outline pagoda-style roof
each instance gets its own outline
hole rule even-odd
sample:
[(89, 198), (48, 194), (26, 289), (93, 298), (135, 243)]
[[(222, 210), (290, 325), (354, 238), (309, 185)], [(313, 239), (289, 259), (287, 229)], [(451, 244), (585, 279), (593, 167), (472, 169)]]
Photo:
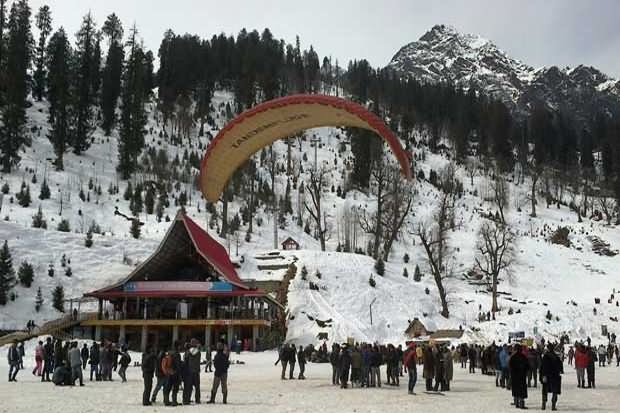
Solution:
[[(264, 292), (252, 290), (240, 279), (224, 247), (183, 212), (179, 211), (169, 229), (155, 252), (131, 272), (126, 278), (113, 285), (85, 294), (87, 296), (106, 298), (117, 297), (150, 296), (221, 296), (260, 295)], [(184, 279), (178, 275), (180, 269), (189, 267), (200, 273), (200, 279)]]

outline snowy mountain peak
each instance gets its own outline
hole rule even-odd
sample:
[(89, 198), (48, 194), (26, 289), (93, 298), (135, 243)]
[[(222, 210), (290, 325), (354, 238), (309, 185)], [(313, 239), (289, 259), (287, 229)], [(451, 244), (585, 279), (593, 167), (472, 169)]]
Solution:
[(582, 65), (572, 68), (561, 69), (556, 66), (535, 69), (511, 57), (499, 48), (491, 41), (474, 34), (463, 34), (450, 25), (435, 25), (417, 40), (402, 47), (389, 62), (388, 67), (403, 75), (410, 76), (424, 83), (447, 82), (466, 89), (472, 87), (505, 103), (516, 112), (525, 112), (535, 104), (543, 104), (552, 108), (563, 108), (572, 112), (577, 119), (586, 119), (592, 116), (592, 111), (620, 112), (620, 83), (593, 67)]

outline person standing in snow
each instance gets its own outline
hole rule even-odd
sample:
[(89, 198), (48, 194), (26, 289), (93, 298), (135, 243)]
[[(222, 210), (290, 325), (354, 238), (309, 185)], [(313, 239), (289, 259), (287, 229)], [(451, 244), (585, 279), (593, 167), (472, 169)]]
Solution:
[(288, 344), (283, 344), (278, 353), (278, 358), (274, 364), (276, 366), (279, 362), (281, 365), (282, 370), (281, 373), (281, 380), (286, 380), (286, 374), (288, 362)]
[(377, 345), (375, 344), (372, 350), (370, 362), (371, 370), (371, 387), (381, 387), (381, 372), (380, 367), (382, 363), (382, 355)]
[(7, 359), (9, 367), (9, 377), (8, 382), (17, 382), (16, 378), (17, 374), (20, 369), (20, 358), (19, 351), (17, 345), (17, 341), (13, 341), (13, 342), (7, 353)]
[(529, 349), (527, 356), (529, 365), (528, 376), (528, 380), (527, 378), (528, 387), (532, 387), (532, 378), (533, 380), (533, 387), (537, 388), (537, 374), (541, 364), (541, 357), (539, 351), (534, 347)]
[(573, 347), (571, 346), (568, 351), (568, 363), (569, 365), (573, 365), (573, 361), (575, 353), (575, 351)]
[(120, 356), (118, 374), (120, 376), (123, 383), (127, 382), (126, 375), (126, 371), (128, 366), (131, 362), (131, 358), (128, 353), (127, 348), (126, 346), (122, 346), (120, 353), (119, 352)]
[(79, 379), (80, 386), (84, 386), (83, 381), (82, 365), (80, 349), (79, 350), (77, 341), (74, 341), (71, 345), (71, 349), (69, 350), (68, 359), (71, 371), (71, 385), (75, 385), (75, 381)]
[(575, 359), (575, 366), (578, 384), (577, 388), (585, 388), (585, 371), (588, 366), (588, 355), (587, 351), (582, 344), (576, 344)]
[(443, 381), (444, 389), (441, 391), (450, 391), (450, 383), (453, 378), (453, 358), (452, 353), (447, 346), (443, 350), (442, 358), (443, 366)]
[(426, 387), (426, 391), (433, 391), (433, 380), (435, 373), (435, 359), (432, 351), (429, 346), (424, 346), (423, 351), (423, 377), (425, 380)]
[(342, 348), (339, 359), (340, 381), (340, 388), (345, 389), (348, 387), (347, 383), (349, 379), (349, 375), (351, 366), (351, 358), (350, 351), (346, 343)]
[(408, 374), (408, 394), (414, 395), (414, 389), (417, 379), (417, 372), (416, 351), (415, 347), (412, 342), (403, 356), (404, 358), (403, 363), (404, 369)]
[(294, 344), (290, 344), (288, 351), (289, 373), (289, 379), (292, 380), (294, 379), (294, 373), (296, 361), (296, 353), (295, 346)]
[(190, 404), (191, 401), (192, 389), (194, 390), (194, 399), (196, 404), (201, 404), (200, 381), (200, 375), (201, 353), (199, 347), (198, 339), (192, 338), (190, 342), (190, 348), (185, 352), (184, 359), (184, 363), (186, 367), (186, 373), (189, 379), (184, 385), (183, 394), (183, 404)]
[(43, 351), (43, 342), (41, 341), (40, 340), (35, 348), (35, 366), (31, 373), (34, 375), (41, 376), (42, 374)]
[(508, 367), (510, 372), (512, 396), (513, 396), (515, 407), (525, 409), (525, 400), (528, 396), (527, 389), (527, 371), (529, 367), (527, 357), (523, 354), (521, 344), (514, 344), (513, 352), (508, 361)]
[(304, 376), (305, 371), (306, 359), (305, 353), (303, 348), (300, 344), (299, 349), (299, 350), (297, 354), (297, 359), (299, 366), (300, 371), (299, 374), (298, 379), (303, 380), (305, 380), (305, 374)]
[(19, 355), (20, 355), (19, 366), (20, 369), (24, 369), (24, 365), (23, 363), (25, 356), (25, 352), (24, 343), (23, 341), (19, 343), (18, 347)]
[(598, 349), (598, 357), (599, 367), (605, 367), (606, 361), (607, 352), (604, 345), (601, 344)]
[(100, 351), (99, 346), (97, 342), (93, 342), (90, 349), (89, 353), (90, 373), (90, 381), (93, 381), (93, 374), (96, 381), (100, 381), (101, 377), (99, 369), (100, 359)]
[(212, 369), (212, 355), (211, 346), (206, 346), (205, 349), (205, 357), (206, 361), (205, 368), (205, 373), (214, 371)]
[(88, 347), (86, 343), (84, 343), (81, 352), (82, 365), (82, 369), (85, 370), (89, 357), (89, 352)]
[(370, 361), (371, 353), (368, 345), (363, 343), (361, 353), (362, 361), (361, 384), (362, 387), (369, 387), (370, 383)]
[(562, 362), (555, 352), (555, 346), (553, 343), (549, 343), (546, 351), (542, 358), (540, 369), (540, 378), (542, 385), (542, 410), (546, 410), (546, 405), (548, 398), (548, 393), (552, 393), (552, 409), (553, 411), (557, 410), (556, 406), (559, 394), (561, 394), (561, 375), (563, 372), (563, 367)]
[(444, 372), (444, 360), (442, 356), (442, 351), (437, 344), (432, 350), (432, 354), (434, 359), (434, 363), (435, 371), (434, 369), (435, 385), (433, 391), (437, 392), (438, 391), (445, 391)]
[(157, 357), (153, 351), (151, 346), (148, 346), (146, 350), (142, 355), (141, 366), (142, 373), (144, 386), (142, 400), (142, 406), (151, 406), (151, 392), (153, 381), (153, 377), (154, 373), (157, 368)]
[(332, 369), (332, 385), (336, 385), (339, 384), (340, 376), (339, 365), (340, 351), (340, 347), (335, 343), (332, 347), (332, 351), (329, 358)]
[(469, 364), (469, 373), (475, 374), (476, 360), (476, 350), (475, 345), (471, 345), (469, 348), (468, 352)]
[(588, 346), (587, 350), (588, 360), (586, 371), (588, 385), (587, 388), (595, 388), (595, 364), (597, 360), (597, 355), (595, 349), (589, 346)]
[(43, 346), (43, 371), (41, 381), (44, 382), (50, 382), (50, 373), (53, 373), (53, 365), (54, 351), (51, 339), (50, 337), (47, 337), (44, 345)]
[[(180, 348), (180, 344), (177, 340), (162, 361), (162, 370), (166, 376), (166, 380), (163, 391), (164, 395), (164, 404), (167, 406), (178, 406), (178, 394), (180, 382), (180, 376), (182, 369), (182, 361), (179, 352)], [(170, 399), (170, 394), (172, 391), (172, 399)]]
[(350, 380), (352, 389), (356, 384), (361, 388), (361, 377), (362, 365), (363, 361), (362, 360), (362, 356), (358, 346), (357, 345), (352, 348), (351, 354), (351, 376)]
[(166, 381), (166, 377), (162, 369), (162, 361), (166, 353), (161, 349), (156, 356), (156, 364), (155, 375), (157, 380), (155, 388), (153, 389), (150, 401), (152, 403), (156, 402), (157, 395), (160, 390), (164, 387)]
[(217, 351), (213, 361), (215, 371), (214, 372), (214, 376), (210, 400), (206, 403), (211, 404), (215, 403), (215, 398), (220, 385), (222, 386), (223, 404), (227, 404), (227, 396), (228, 392), (227, 385), (227, 374), (230, 363), (228, 354), (225, 354), (222, 343), (217, 343)]

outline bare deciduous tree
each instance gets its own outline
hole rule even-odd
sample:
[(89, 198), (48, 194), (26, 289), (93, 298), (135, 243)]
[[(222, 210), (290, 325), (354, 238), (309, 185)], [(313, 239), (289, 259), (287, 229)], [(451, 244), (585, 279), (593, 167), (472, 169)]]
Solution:
[(475, 261), (476, 266), (487, 278), (491, 282), (492, 298), (491, 314), (495, 321), (495, 314), (498, 310), (497, 297), (497, 287), (500, 280), (499, 276), (502, 271), (507, 272), (514, 261), (514, 250), (515, 236), (506, 224), (495, 222), (485, 221), (482, 225), (479, 232), (479, 238), (476, 246), (477, 254)]
[(326, 223), (326, 218), (321, 208), (322, 193), (324, 188), (328, 185), (327, 178), (327, 172), (326, 167), (322, 166), (316, 170), (311, 170), (309, 180), (305, 187), (305, 194), (309, 197), (311, 202), (309, 203), (304, 200), (304, 206), (312, 218), (316, 226), (316, 231), (320, 242), (321, 250), (325, 252), (326, 235), (328, 231)]
[(542, 173), (542, 168), (536, 164), (533, 160), (528, 166), (528, 170), (531, 177), (531, 187), (530, 196), (528, 197), (531, 202), (531, 211), (530, 216), (536, 218), (536, 202), (537, 204), (536, 197), (537, 185), (539, 180)]
[(444, 285), (444, 280), (451, 276), (451, 270), (448, 262), (452, 256), (453, 252), (449, 245), (449, 230), (453, 227), (454, 215), (454, 207), (456, 195), (456, 185), (454, 182), (454, 168), (449, 165), (442, 173), (442, 187), (445, 191), (441, 193), (438, 206), (433, 216), (432, 225), (428, 223), (421, 223), (416, 230), (416, 234), (420, 239), (426, 253), (429, 266), (438, 290), (442, 308), (441, 315), (447, 318), (449, 317), (449, 312), (446, 289)]
[(601, 195), (597, 200), (597, 205), (601, 210), (605, 217), (607, 225), (611, 225), (612, 219), (617, 208), (616, 201), (615, 199)]
[(383, 163), (380, 158), (374, 164), (371, 170), (370, 184), (372, 190), (376, 195), (376, 208), (372, 215), (367, 215), (363, 210), (359, 215), (360, 221), (360, 225), (365, 232), (372, 234), (373, 239), (372, 244), (372, 254), (373, 258), (378, 258), (383, 234), (383, 224), (384, 206), (387, 196), (387, 187), (390, 176), (389, 166)]
[(386, 198), (385, 211), (384, 216), (382, 217), (384, 232), (383, 260), (388, 261), (393, 242), (397, 239), (401, 228), (410, 211), (413, 201), (412, 192), (401, 177), (400, 172), (396, 167), (392, 166), (389, 171), (388, 193)]
[(496, 170), (494, 181), (493, 179), (491, 186), (493, 201), (499, 212), (500, 218), (502, 223), (507, 222), (505, 221), (504, 210), (508, 207), (509, 197), (509, 189), (507, 184), (505, 180), (501, 174)]

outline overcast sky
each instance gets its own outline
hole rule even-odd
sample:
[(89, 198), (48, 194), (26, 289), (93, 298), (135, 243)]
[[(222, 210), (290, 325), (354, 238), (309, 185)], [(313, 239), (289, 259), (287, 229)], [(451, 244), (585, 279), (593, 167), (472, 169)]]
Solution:
[(190, 33), (209, 37), (217, 33), (236, 34), (243, 27), (260, 30), (268, 26), (276, 37), (292, 43), (298, 33), (304, 49), (312, 43), (320, 56), (329, 55), (339, 59), (341, 65), (354, 58), (366, 58), (375, 66), (384, 66), (401, 46), (418, 38), (435, 24), (450, 24), (463, 32), (479, 34), (491, 40), (510, 55), (536, 67), (545, 65), (574, 66), (582, 63), (594, 66), (616, 78), (620, 78), (620, 0), (516, 0), (512, 1), (492, 0), (375, 0), (371, 1), (337, 0), (262, 0), (258, 1), (220, 0), (31, 0), (33, 15), (41, 4), (51, 5), (54, 28), (62, 25), (71, 35), (77, 31), (82, 16), (90, 10), (100, 26), (108, 14), (115, 12), (122, 20), (126, 28), (135, 22), (147, 46), (156, 54), (163, 32), (170, 27), (177, 33)]

